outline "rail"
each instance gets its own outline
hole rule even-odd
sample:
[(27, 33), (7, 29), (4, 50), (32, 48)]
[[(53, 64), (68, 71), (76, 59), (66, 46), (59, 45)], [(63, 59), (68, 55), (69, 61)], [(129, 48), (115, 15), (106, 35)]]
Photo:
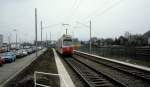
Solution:
[[(119, 63), (114, 61), (110, 61), (110, 60), (104, 58), (100, 58), (95, 56), (83, 53), (78, 52), (76, 53), (75, 53), (74, 57), (78, 58), (79, 59), (83, 58), (82, 59), (81, 61), (86, 61), (84, 60), (85, 58), (87, 62), (87, 58), (88, 60), (93, 62), (92, 64), (94, 63), (98, 65), (104, 66), (106, 69), (107, 67), (111, 69), (109, 70), (114, 70), (110, 72), (114, 72), (113, 71), (120, 73), (121, 76), (121, 73), (124, 77), (126, 74), (128, 78), (135, 79), (136, 81), (140, 81), (142, 84), (142, 82), (146, 84), (145, 85), (149, 83), (150, 81), (150, 72), (146, 70), (140, 69), (135, 67), (129, 66), (126, 64)], [(104, 71), (106, 70), (101, 68), (100, 70)], [(127, 79), (121, 79), (125, 81)], [(89, 64), (91, 64), (90, 62)], [(123, 74), (124, 72), (124, 76)], [(119, 78), (118, 76), (117, 78)]]
[(89, 87), (105, 86), (107, 87), (108, 86), (115, 87), (119, 87), (117, 86), (122, 87), (127, 87), (123, 84), (122, 84), (119, 82), (113, 79), (108, 76), (107, 76), (100, 72), (96, 70), (89, 66), (88, 66), (80, 61), (77, 60), (73, 58), (65, 58), (65, 60), (74, 71), (78, 74)]

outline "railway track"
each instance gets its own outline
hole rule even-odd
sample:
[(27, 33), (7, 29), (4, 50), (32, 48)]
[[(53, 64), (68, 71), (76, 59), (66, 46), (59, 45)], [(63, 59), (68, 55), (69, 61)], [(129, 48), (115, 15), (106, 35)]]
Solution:
[(150, 87), (150, 72), (138, 69), (124, 65), (109, 61), (102, 59), (98, 59), (98, 58), (83, 54), (79, 53), (75, 53), (75, 55), (73, 57), (77, 60), (85, 64), (90, 67), (94, 67), (98, 71), (108, 76), (119, 83), (123, 84), (123, 86), (130, 87)]
[(116, 80), (115, 80), (104, 74), (100, 72), (92, 67), (89, 66), (85, 64), (80, 61), (76, 60), (77, 59), (70, 57), (72, 58), (64, 58), (65, 60), (78, 75), (86, 82), (89, 87), (128, 87), (126, 86), (125, 85), (121, 83)]
[(100, 63), (106, 66), (108, 66), (116, 69), (131, 75), (135, 75), (134, 76), (142, 79), (146, 81), (150, 82), (150, 72), (148, 71), (143, 70), (139, 69), (129, 66), (121, 64), (115, 62), (109, 61), (102, 59), (93, 58), (89, 56), (81, 54), (76, 54), (79, 56), (85, 57), (97, 63)]

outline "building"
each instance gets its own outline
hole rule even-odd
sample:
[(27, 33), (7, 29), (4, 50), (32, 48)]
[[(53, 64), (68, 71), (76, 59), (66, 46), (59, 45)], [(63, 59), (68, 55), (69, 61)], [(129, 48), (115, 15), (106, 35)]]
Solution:
[(4, 35), (0, 34), (0, 47), (2, 47), (3, 43), (3, 36)]

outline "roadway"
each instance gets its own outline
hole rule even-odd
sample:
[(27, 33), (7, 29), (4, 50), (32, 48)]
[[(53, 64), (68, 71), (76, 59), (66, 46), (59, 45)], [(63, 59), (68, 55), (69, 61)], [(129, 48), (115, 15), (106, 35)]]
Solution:
[[(7, 84), (8, 81), (14, 77), (26, 67), (30, 64), (33, 63), (31, 62), (37, 58), (36, 55), (36, 53), (34, 53), (32, 54), (27, 56), (16, 60), (16, 61), (11, 63), (5, 64), (1, 67), (0, 68), (0, 87), (2, 87), (6, 84)], [(46, 49), (44, 49), (38, 52), (38, 56), (42, 54)]]

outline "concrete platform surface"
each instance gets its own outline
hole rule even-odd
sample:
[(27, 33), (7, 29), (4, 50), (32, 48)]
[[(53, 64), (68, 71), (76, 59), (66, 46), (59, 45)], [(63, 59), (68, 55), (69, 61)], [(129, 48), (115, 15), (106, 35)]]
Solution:
[(54, 54), (57, 67), (58, 72), (60, 75), (61, 80), (60, 83), (61, 87), (75, 87), (74, 82), (73, 84), (72, 80), (69, 75), (63, 64), (60, 59), (55, 50), (54, 48), (53, 50)]

